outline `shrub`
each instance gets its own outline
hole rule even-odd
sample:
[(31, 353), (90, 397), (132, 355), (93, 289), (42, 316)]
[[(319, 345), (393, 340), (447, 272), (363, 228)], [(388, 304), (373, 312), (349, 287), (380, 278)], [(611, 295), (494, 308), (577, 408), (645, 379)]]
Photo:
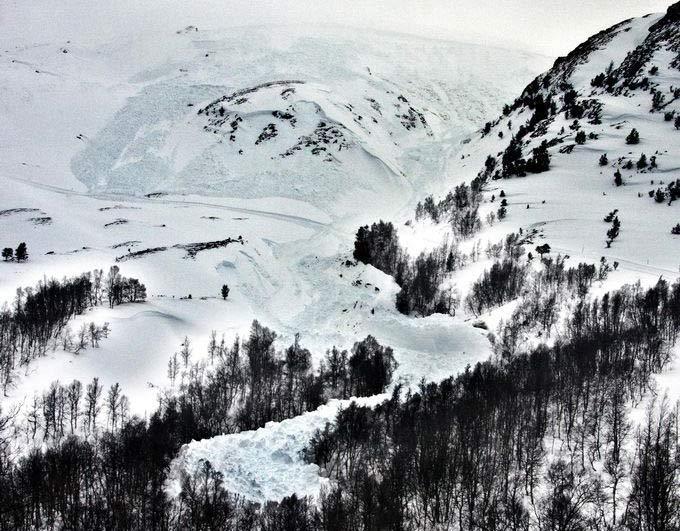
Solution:
[(614, 181), (616, 186), (618, 187), (622, 185), (623, 183), (621, 171), (617, 170), (614, 175)]
[(646, 156), (643, 152), (640, 157), (636, 164), (636, 166), (638, 170), (646, 168), (648, 165)]
[(626, 144), (633, 145), (638, 144), (640, 140), (640, 136), (638, 131), (637, 131), (634, 127), (626, 138)]

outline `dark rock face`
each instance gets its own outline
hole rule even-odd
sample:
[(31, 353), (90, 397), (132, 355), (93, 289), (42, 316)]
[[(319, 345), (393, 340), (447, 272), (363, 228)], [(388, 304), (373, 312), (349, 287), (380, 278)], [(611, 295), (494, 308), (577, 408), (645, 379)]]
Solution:
[(680, 2), (677, 2), (669, 7), (665, 18), (669, 19), (671, 21), (680, 21)]

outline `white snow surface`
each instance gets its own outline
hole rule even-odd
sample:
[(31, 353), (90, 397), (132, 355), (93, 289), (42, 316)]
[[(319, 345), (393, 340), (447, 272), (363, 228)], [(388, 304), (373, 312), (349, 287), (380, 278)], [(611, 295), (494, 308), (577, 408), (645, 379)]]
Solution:
[(306, 446), (316, 431), (333, 422), (339, 410), (354, 402), (358, 405), (372, 407), (387, 399), (389, 395), (376, 395), (371, 397), (355, 398), (348, 400), (332, 400), (314, 411), (280, 422), (271, 422), (258, 430), (242, 432), (189, 443), (182, 448), (179, 455), (173, 462), (167, 490), (176, 495), (181, 491), (181, 475), (184, 470), (190, 472), (198, 469), (202, 461), (207, 460), (218, 470), (224, 474), (224, 486), (228, 491), (238, 493), (250, 500), (260, 502), (282, 499), (293, 494), (300, 496), (316, 496), (330, 481), (315, 464), (306, 463), (300, 453)]

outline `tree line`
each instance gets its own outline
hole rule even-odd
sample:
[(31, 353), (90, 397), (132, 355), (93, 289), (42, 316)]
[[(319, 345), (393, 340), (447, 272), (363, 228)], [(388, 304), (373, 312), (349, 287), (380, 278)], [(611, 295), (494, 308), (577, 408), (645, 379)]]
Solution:
[[(11, 305), (5, 304), (0, 311), (0, 383), (5, 391), (12, 381), (14, 371), (17, 367), (26, 365), (36, 358), (44, 355), (50, 346), (55, 347), (60, 344), (68, 350), (74, 346), (74, 339), (71, 332), (66, 326), (69, 320), (84, 313), (88, 309), (102, 304), (105, 297), (111, 307), (119, 303), (143, 301), (146, 297), (145, 286), (136, 279), (123, 277), (114, 265), (105, 278), (101, 269), (75, 277), (61, 280), (52, 279), (38, 282), (34, 288), (19, 288)], [(102, 335), (94, 328), (91, 332), (88, 328), (78, 333), (77, 345), (87, 344), (87, 340), (96, 341)]]

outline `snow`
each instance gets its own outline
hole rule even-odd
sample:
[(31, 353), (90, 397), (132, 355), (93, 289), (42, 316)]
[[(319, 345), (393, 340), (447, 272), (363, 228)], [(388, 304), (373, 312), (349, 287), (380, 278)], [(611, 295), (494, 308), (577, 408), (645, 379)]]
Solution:
[(258, 502), (281, 499), (294, 494), (301, 496), (317, 496), (322, 488), (330, 483), (329, 479), (324, 477), (317, 465), (306, 463), (301, 454), (317, 430), (321, 430), (329, 423), (333, 423), (338, 411), (353, 402), (360, 406), (372, 407), (387, 399), (389, 395), (377, 395), (366, 398), (354, 398), (342, 401), (332, 400), (318, 409), (281, 422), (269, 422), (264, 428), (192, 442), (182, 447), (178, 457), (173, 462), (167, 491), (176, 495), (181, 491), (180, 479), (182, 471), (190, 473), (197, 470), (202, 460), (207, 460), (224, 475), (224, 486), (228, 491), (238, 493), (247, 499)]

